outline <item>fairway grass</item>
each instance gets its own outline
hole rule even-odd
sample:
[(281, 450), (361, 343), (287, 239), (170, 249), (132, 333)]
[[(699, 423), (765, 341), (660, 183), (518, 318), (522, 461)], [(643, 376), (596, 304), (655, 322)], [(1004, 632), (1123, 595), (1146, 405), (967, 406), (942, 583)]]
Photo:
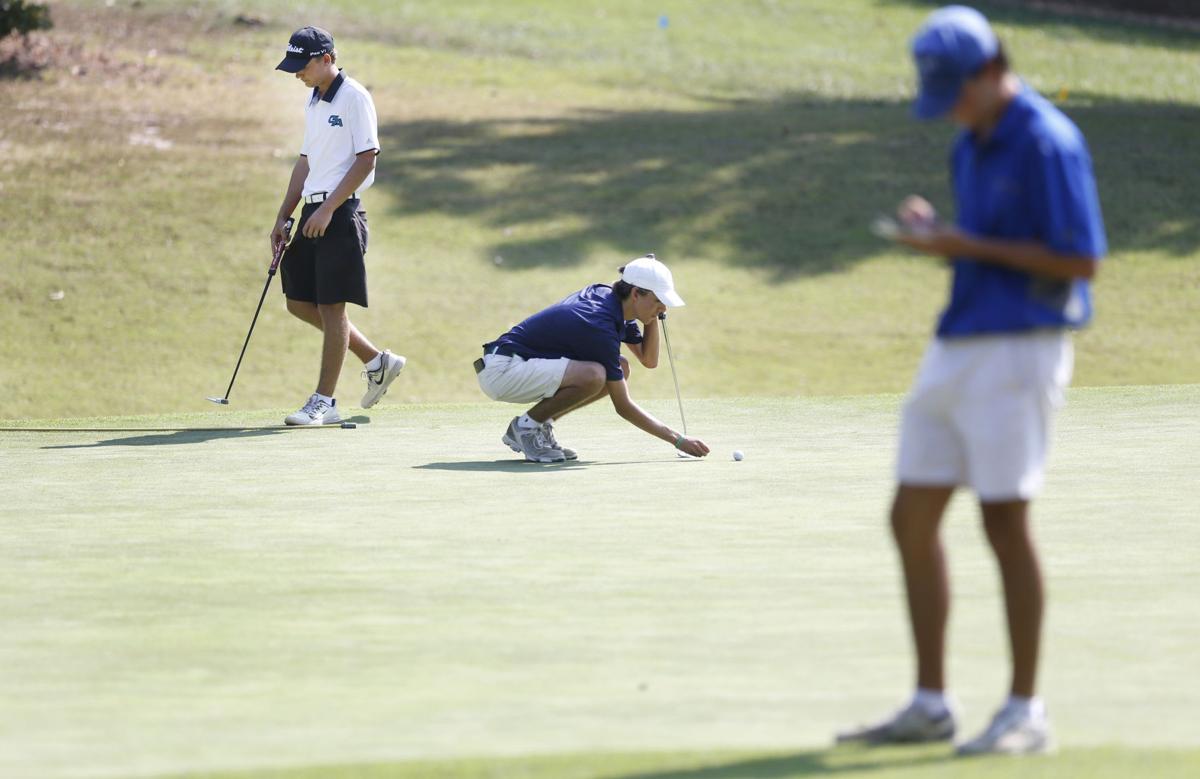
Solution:
[(1200, 750), (1184, 751), (1104, 748), (1067, 750), (1049, 757), (955, 759), (946, 746), (926, 747), (850, 748), (779, 752), (676, 754), (580, 754), (518, 759), (511, 758), (316, 767), (280, 770), (187, 774), (187, 779), (448, 779), (788, 779), (832, 775), (846, 779), (1009, 779), (1018, 775), (1025, 779), (1128, 779), (1136, 776), (1157, 779), (1192, 779), (1200, 765)]
[[(356, 414), (358, 429), (280, 430), (278, 414), (226, 410), (200, 415), (18, 423), (22, 427), (62, 427), (60, 432), (0, 431), (0, 461), (9, 477), (0, 496), (0, 701), (0, 776), (259, 776), (789, 777), (824, 772), (875, 777), (1012, 775), (1007, 761), (947, 763), (947, 750), (826, 750), (835, 729), (883, 715), (910, 691), (910, 657), (896, 565), (884, 525), (898, 397), (875, 397), (687, 401), (690, 429), (714, 447), (710, 459), (688, 462), (599, 406), (561, 421), (558, 436), (581, 453), (579, 464), (547, 467), (521, 464), (498, 440), (513, 410), (499, 405), (383, 406)], [(1200, 387), (1075, 389), (1061, 418), (1046, 493), (1034, 510), (1050, 591), (1043, 686), (1063, 753), (1020, 764), (1028, 776), (1190, 776), (1200, 770), (1193, 713), (1200, 707), (1200, 571), (1196, 566)], [(948, 672), (969, 732), (983, 726), (1008, 682), (996, 576), (969, 499), (959, 496), (945, 528), (955, 593)], [(655, 402), (652, 410), (671, 420), (675, 404)]]
[[(148, 0), (138, 3), (56, 2), (51, 40), (61, 56), (35, 79), (0, 81), (7, 116), (0, 126), (0, 190), (5, 216), (0, 298), (0, 418), (196, 411), (227, 385), (270, 261), (267, 237), (301, 140), (304, 87), (273, 69), (292, 29), (322, 23), (336, 33), (342, 66), (371, 89), (379, 112), (382, 150), (376, 184), (363, 200), (370, 217), (370, 308), (351, 315), (373, 342), (410, 358), (410, 371), (393, 396), (408, 402), (465, 402), (478, 397), (470, 366), (482, 344), (535, 311), (594, 281), (611, 281), (626, 260), (652, 250), (671, 266), (688, 307), (671, 316), (684, 391), (707, 397), (867, 394), (903, 391), (947, 292), (946, 270), (869, 236), (868, 222), (914, 190), (949, 210), (946, 157), (953, 130), (945, 123), (916, 123), (908, 115), (914, 80), (906, 42), (933, 3), (874, 0), (763, 2), (609, 0), (601, 5), (527, 0), (430, 0), (292, 3), (281, 0)], [(1200, 383), (1199, 202), (1200, 35), (987, 4), (1022, 74), (1080, 123), (1093, 152), (1112, 250), (1095, 283), (1096, 322), (1079, 340), (1078, 385)], [(285, 314), (277, 281), (268, 296), (232, 397), (260, 408), (300, 406), (316, 377), (319, 342), (316, 332)], [(671, 397), (673, 390), (661, 373), (638, 385), (640, 396)], [(260, 17), (261, 27), (235, 23), (238, 14)], [(343, 388), (360, 366), (347, 364)]]

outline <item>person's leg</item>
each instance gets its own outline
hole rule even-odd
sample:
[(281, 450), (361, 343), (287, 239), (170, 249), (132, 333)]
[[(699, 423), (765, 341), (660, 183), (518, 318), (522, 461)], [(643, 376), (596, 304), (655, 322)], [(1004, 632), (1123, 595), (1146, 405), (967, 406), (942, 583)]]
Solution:
[(1043, 587), (1039, 563), (1028, 523), (1028, 501), (1015, 500), (1003, 502), (981, 502), (985, 531), (1000, 568), (1004, 592), (1013, 668), (1011, 695), (1025, 698), (1034, 697), (1044, 602)]
[(945, 556), (940, 538), (939, 527), (946, 507), (953, 493), (954, 487), (923, 487), (901, 484), (897, 489), (891, 512), (891, 526), (902, 564), (906, 586), (909, 615), (917, 656), (917, 688), (938, 691), (945, 690), (944, 665), (944, 637), (948, 616), (950, 595)]
[[(568, 414), (593, 403), (608, 395), (608, 386), (606, 381), (599, 392), (593, 396), (585, 399), (573, 406), (557, 412), (550, 417), (557, 420)], [(621, 355), (620, 360), (621, 367), (626, 380), (628, 381), (631, 371), (630, 365), (627, 359)]]
[(349, 323), (345, 311), (345, 303), (317, 305), (324, 336), (320, 376), (316, 391), (320, 394), (333, 397), (349, 343)]
[[(347, 316), (346, 321), (348, 328), (348, 348), (362, 362), (366, 364), (381, 352), (353, 325)], [(323, 330), (322, 319), (316, 303), (287, 299), (287, 309), (293, 316), (312, 325), (318, 329)]]
[(595, 398), (605, 387), (605, 373), (603, 367), (597, 363), (571, 360), (568, 364), (557, 392), (552, 397), (543, 399), (527, 412), (530, 419), (540, 424), (549, 419), (558, 417), (564, 412)]

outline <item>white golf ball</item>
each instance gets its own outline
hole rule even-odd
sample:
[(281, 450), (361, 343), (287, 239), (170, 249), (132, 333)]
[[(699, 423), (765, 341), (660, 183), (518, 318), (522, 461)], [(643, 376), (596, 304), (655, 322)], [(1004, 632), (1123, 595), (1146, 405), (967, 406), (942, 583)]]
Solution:
[(735, 461), (742, 461), (744, 457), (743, 452), (739, 450), (735, 450), (732, 456)]

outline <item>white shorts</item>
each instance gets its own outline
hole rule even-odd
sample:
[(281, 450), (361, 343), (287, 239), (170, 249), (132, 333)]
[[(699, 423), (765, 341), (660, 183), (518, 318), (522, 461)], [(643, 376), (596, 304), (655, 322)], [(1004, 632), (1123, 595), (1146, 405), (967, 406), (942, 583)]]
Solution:
[(985, 503), (1031, 498), (1042, 486), (1053, 412), (1061, 405), (1073, 371), (1073, 349), (1070, 335), (1061, 331), (932, 340), (927, 349), (902, 414), (897, 470), (899, 483), (915, 486), (970, 486)]
[(518, 356), (488, 354), (483, 357), (485, 367), (477, 376), (479, 384), (484, 393), (494, 400), (515, 403), (532, 403), (553, 396), (557, 393), (570, 360), (566, 358), (550, 359), (524, 359)]

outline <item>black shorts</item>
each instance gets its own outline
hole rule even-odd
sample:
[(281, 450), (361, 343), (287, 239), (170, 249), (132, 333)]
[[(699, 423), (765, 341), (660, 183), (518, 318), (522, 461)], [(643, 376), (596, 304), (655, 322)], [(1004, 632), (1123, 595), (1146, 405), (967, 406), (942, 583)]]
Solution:
[(281, 264), (282, 289), (288, 299), (319, 304), (352, 303), (367, 308), (367, 291), (365, 261), (368, 239), (367, 217), (358, 199), (346, 200), (334, 213), (324, 235), (313, 239), (304, 237), (302, 230), (309, 217), (319, 208), (320, 204), (305, 204), (292, 240), (285, 252)]

